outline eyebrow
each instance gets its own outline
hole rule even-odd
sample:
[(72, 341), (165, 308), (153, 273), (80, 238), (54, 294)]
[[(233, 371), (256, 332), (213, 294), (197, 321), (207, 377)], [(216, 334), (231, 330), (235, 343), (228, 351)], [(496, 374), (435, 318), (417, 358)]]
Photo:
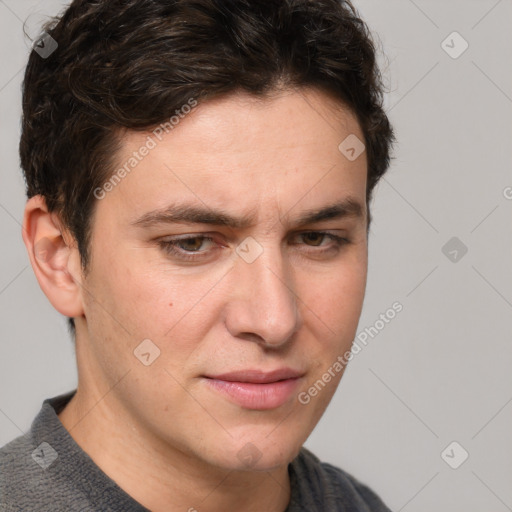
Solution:
[[(214, 210), (210, 208), (184, 203), (180, 203), (167, 206), (162, 209), (150, 211), (130, 223), (138, 227), (148, 228), (154, 225), (175, 223), (202, 224), (227, 227), (233, 229), (245, 229), (255, 224), (256, 218), (254, 214), (247, 214), (236, 217), (222, 209)], [(347, 218), (364, 218), (364, 209), (359, 201), (350, 197), (317, 209), (306, 210), (292, 221), (292, 227), (297, 227), (327, 220)]]

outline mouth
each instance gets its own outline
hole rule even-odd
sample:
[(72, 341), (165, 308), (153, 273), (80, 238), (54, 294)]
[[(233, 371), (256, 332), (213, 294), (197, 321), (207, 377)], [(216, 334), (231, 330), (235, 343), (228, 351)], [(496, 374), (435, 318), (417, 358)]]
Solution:
[(257, 410), (266, 410), (275, 409), (288, 402), (301, 383), (304, 373), (288, 368), (282, 368), (267, 372), (249, 369), (221, 374), (204, 376), (205, 381), (211, 390), (222, 395), (231, 401), (246, 409)]

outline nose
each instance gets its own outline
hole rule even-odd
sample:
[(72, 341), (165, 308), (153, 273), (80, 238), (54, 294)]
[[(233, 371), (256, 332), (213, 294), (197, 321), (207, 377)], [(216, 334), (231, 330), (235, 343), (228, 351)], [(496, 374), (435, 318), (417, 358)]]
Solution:
[(295, 332), (300, 328), (301, 319), (297, 304), (298, 299), (294, 290), (295, 286), (292, 269), (284, 262), (280, 248), (271, 248), (267, 245), (254, 261), (246, 260), (242, 257), (235, 257), (235, 268), (231, 271), (232, 286), (235, 291), (229, 295), (230, 299), (227, 305), (226, 324), (228, 329), (232, 336), (256, 341), (263, 345), (276, 348), (287, 343)]

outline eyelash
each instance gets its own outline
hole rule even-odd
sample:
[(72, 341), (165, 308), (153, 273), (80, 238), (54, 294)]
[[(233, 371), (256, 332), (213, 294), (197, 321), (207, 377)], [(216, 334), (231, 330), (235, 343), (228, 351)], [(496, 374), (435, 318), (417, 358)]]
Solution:
[[(175, 247), (180, 243), (182, 243), (191, 240), (199, 239), (203, 241), (209, 241), (214, 242), (214, 238), (203, 235), (197, 235), (194, 236), (179, 238), (171, 240), (160, 240), (158, 243), (162, 250), (169, 256), (175, 256), (186, 261), (194, 261), (203, 257), (209, 251), (195, 252), (185, 252), (186, 250)], [(312, 234), (322, 235), (332, 240), (335, 245), (321, 251), (316, 251), (321, 253), (333, 250), (339, 251), (341, 247), (350, 243), (350, 240), (327, 232), (319, 231), (310, 231), (299, 233), (298, 236)], [(314, 248), (320, 246), (309, 246)]]

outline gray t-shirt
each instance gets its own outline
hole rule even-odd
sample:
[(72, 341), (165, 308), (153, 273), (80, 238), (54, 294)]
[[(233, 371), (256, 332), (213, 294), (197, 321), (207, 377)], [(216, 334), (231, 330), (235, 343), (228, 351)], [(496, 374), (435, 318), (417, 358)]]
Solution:
[[(57, 416), (77, 390), (45, 400), (28, 433), (15, 439), (0, 449), (0, 512), (149, 512), (136, 501), (107, 476), (79, 446), (64, 427)], [(303, 447), (299, 454), (288, 466), (291, 485), (291, 500), (285, 512), (391, 512), (380, 499), (367, 487), (342, 470), (329, 464), (320, 462), (318, 458)]]

